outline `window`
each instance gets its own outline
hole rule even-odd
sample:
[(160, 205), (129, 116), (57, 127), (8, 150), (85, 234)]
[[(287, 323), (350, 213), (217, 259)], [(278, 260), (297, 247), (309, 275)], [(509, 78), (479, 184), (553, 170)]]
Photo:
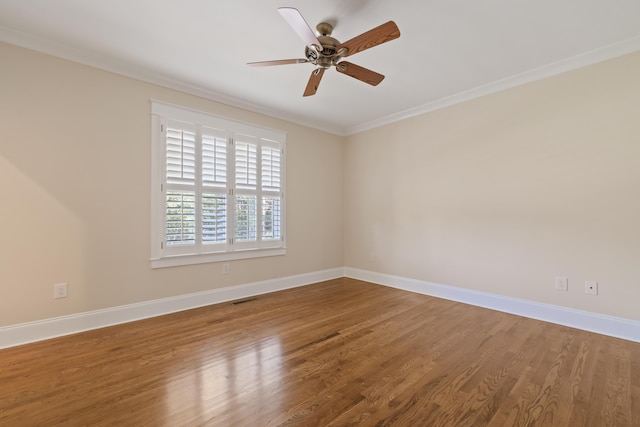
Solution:
[(152, 267), (161, 267), (266, 256), (285, 254), (285, 208), (284, 199), (285, 155), (285, 133), (158, 102), (152, 101)]

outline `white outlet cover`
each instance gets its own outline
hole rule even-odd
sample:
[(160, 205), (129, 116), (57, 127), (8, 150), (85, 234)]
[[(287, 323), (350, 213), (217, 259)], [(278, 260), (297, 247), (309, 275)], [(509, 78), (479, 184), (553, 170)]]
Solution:
[(568, 278), (563, 276), (556, 276), (555, 279), (555, 289), (561, 291), (568, 291)]
[(68, 294), (68, 284), (66, 283), (59, 283), (54, 285), (54, 298), (56, 299), (63, 298), (67, 298)]
[(597, 281), (585, 281), (585, 294), (598, 295), (598, 285)]

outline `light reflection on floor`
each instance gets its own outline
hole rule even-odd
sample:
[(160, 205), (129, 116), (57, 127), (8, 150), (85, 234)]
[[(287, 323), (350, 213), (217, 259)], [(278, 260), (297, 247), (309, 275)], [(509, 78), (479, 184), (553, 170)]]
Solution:
[[(235, 352), (222, 354), (213, 349), (207, 357), (200, 360), (198, 365), (184, 366), (166, 381), (165, 407), (167, 418), (179, 423), (180, 419), (190, 419), (199, 418), (204, 423), (213, 421), (224, 416), (226, 423), (234, 421), (227, 417), (229, 412), (228, 403), (234, 401), (237, 410), (237, 401), (249, 402), (256, 412), (254, 416), (273, 411), (277, 414), (277, 408), (280, 407), (285, 395), (279, 387), (283, 373), (280, 337), (273, 336), (237, 348)], [(277, 389), (278, 393), (273, 392)]]

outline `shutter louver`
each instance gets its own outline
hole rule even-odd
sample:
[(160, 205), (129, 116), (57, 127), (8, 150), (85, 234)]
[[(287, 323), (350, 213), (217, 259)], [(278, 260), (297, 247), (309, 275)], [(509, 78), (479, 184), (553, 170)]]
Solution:
[(196, 136), (194, 132), (174, 129), (167, 129), (166, 146), (166, 178), (168, 184), (186, 184), (193, 185), (195, 182), (195, 167), (196, 163), (195, 152)]
[(227, 213), (227, 200), (225, 194), (203, 194), (202, 199), (202, 240), (204, 244), (208, 243), (225, 242), (227, 235), (226, 219)]
[(280, 150), (275, 148), (265, 146), (262, 149), (262, 189), (265, 190), (278, 191), (280, 188)]
[(264, 196), (262, 200), (262, 240), (277, 240), (281, 238), (281, 210), (280, 206), (281, 202), (280, 197), (272, 196)]
[(252, 195), (240, 195), (236, 197), (235, 222), (235, 238), (239, 241), (255, 241), (257, 238), (257, 215), (256, 196)]
[(214, 136), (203, 133), (202, 142), (202, 182), (204, 186), (226, 187), (227, 179), (227, 139), (219, 136)]
[(193, 245), (195, 242), (195, 230), (196, 226), (195, 215), (195, 192), (172, 191), (167, 193), (166, 200), (166, 241), (168, 246), (183, 245)]
[(236, 185), (238, 188), (251, 189), (255, 189), (257, 184), (257, 148), (256, 144), (238, 141), (235, 142), (235, 151), (236, 159), (235, 163), (236, 171)]

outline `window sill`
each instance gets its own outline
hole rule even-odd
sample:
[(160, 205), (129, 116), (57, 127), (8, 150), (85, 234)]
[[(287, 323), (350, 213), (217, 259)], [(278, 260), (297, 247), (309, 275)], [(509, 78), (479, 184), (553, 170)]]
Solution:
[(273, 249), (256, 249), (241, 251), (206, 254), (180, 255), (167, 256), (160, 258), (151, 259), (151, 269), (189, 265), (206, 263), (230, 261), (262, 257), (281, 256), (286, 254), (286, 248), (275, 248)]

